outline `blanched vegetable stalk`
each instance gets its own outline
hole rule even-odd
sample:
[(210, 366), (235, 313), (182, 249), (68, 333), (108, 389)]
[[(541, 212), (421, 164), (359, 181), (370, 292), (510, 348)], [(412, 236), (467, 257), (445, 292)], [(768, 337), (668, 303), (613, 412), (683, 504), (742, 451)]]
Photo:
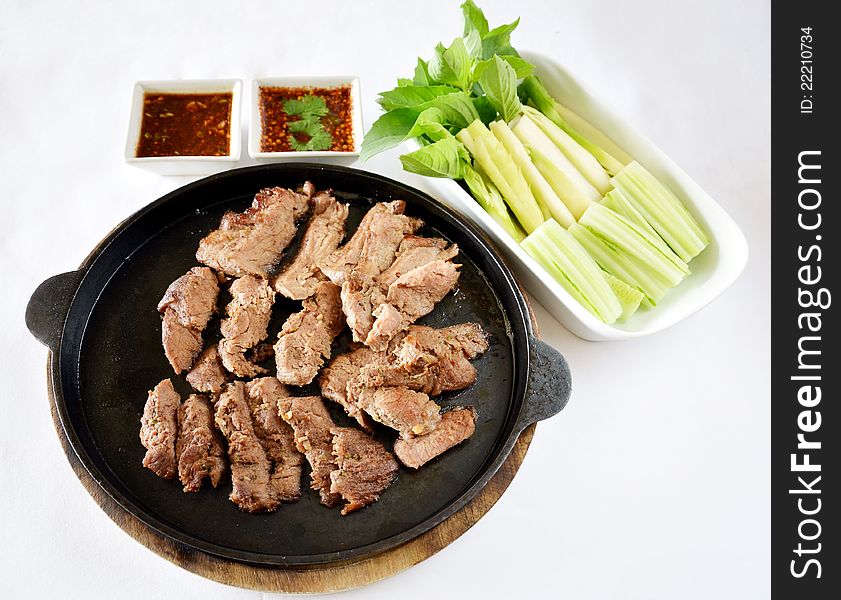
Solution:
[(583, 226), (609, 243), (617, 249), (640, 263), (672, 286), (676, 286), (689, 272), (687, 265), (678, 259), (677, 263), (663, 253), (649, 238), (647, 234), (636, 227), (628, 220), (600, 204), (595, 204), (579, 219), (579, 225)]
[(618, 173), (624, 165), (630, 162), (631, 158), (606, 136), (595, 128), (582, 118), (553, 99), (538, 78), (534, 76), (527, 76), (520, 85), (520, 91), (538, 111), (547, 117), (598, 160), (604, 169), (611, 175)]
[(569, 232), (581, 245), (586, 251), (604, 270), (641, 291), (645, 296), (644, 303), (649, 306), (653, 306), (657, 304), (671, 287), (669, 283), (653, 273), (642, 263), (595, 234), (587, 228), (578, 223), (569, 228)]
[(612, 182), (628, 201), (662, 238), (681, 260), (688, 262), (709, 244), (709, 239), (701, 227), (675, 195), (637, 162), (633, 161), (612, 178)]
[(525, 178), (505, 148), (491, 133), (480, 120), (476, 120), (469, 126), (458, 133), (456, 137), (462, 142), (482, 170), (500, 191), (504, 200), (527, 233), (532, 232), (545, 221), (544, 216)]
[(589, 183), (603, 195), (611, 188), (610, 179), (608, 174), (596, 159), (570, 136), (544, 115), (534, 108), (526, 106), (523, 110), (526, 118), (532, 121), (564, 154), (573, 164)]
[(471, 166), (465, 164), (464, 171), (464, 180), (470, 190), (472, 195), (484, 210), (518, 243), (526, 237), (520, 226), (513, 219), (498, 189), (484, 174)]
[(535, 197), (543, 210), (545, 218), (554, 217), (563, 227), (568, 227), (575, 222), (574, 217), (549, 184), (532, 162), (524, 146), (504, 121), (495, 121), (490, 127), (492, 133), (503, 145), (512, 157), (528, 182)]
[(561, 150), (530, 119), (521, 117), (512, 121), (511, 129), (529, 152), (533, 163), (570, 211), (575, 219), (579, 218), (591, 204), (600, 200), (602, 196), (581, 174)]
[(551, 218), (528, 236), (521, 244), (528, 254), (544, 267), (562, 287), (584, 307), (604, 322), (609, 324), (614, 322), (623, 314), (623, 307), (607, 281), (603, 271), (583, 247), (575, 240), (571, 234)]

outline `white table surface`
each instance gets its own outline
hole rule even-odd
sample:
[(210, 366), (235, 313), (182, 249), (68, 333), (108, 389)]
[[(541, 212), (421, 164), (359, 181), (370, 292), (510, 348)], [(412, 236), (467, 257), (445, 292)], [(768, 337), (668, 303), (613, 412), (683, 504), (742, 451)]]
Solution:
[[(408, 571), (342, 598), (556, 597), (563, 598), (761, 598), (769, 596), (770, 490), (770, 4), (769, 0), (510, 2), (482, 1), (492, 25), (523, 17), (513, 43), (559, 57), (592, 89), (682, 165), (742, 225), (752, 254), (742, 278), (719, 300), (675, 328), (646, 339), (613, 343), (586, 343), (567, 332), (539, 306), (535, 306), (543, 337), (566, 354), (574, 375), (574, 397), (561, 415), (541, 425), (519, 474), (498, 504), (470, 531), (439, 554)], [(161, 177), (126, 165), (122, 159), (132, 84), (137, 79), (239, 77), (321, 73), (357, 73), (362, 79), (366, 124), (379, 114), (373, 95), (412, 70), (416, 56), (460, 33), (458, 2), (319, 1), (311, 2), (34, 2), (0, 1), (0, 267), (7, 289), (0, 297), (0, 312), (7, 318), (0, 347), (3, 417), (0, 421), (0, 598), (164, 597), (255, 598), (259, 593), (219, 585), (179, 569), (132, 540), (107, 518), (78, 483), (61, 450), (49, 416), (44, 369), (46, 350), (27, 333), (22, 315), (30, 293), (47, 276), (73, 269), (116, 222), (189, 179)], [(364, 167), (424, 187), (422, 179), (400, 172), (396, 150), (373, 160)]]

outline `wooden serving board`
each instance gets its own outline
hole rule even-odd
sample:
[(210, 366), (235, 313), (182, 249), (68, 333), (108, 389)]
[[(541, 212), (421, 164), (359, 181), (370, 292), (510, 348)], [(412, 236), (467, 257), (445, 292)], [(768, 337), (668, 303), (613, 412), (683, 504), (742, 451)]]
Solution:
[[(522, 463), (534, 434), (535, 424), (530, 425), (521, 433), (508, 458), (491, 480), (466, 506), (443, 522), (415, 539), (399, 547), (370, 558), (340, 565), (295, 570), (252, 566), (214, 556), (173, 541), (150, 528), (120, 506), (91, 478), (70, 446), (57, 414), (52, 384), (48, 385), (52, 419), (66, 457), (83, 486), (102, 509), (117, 525), (132, 537), (160, 556), (191, 572), (224, 584), (268, 592), (293, 593), (324, 593), (337, 592), (367, 585), (400, 572), (424, 560), (444, 548), (464, 533), (490, 510), (510, 484)], [(52, 353), (47, 364), (48, 383), (50, 381)]]

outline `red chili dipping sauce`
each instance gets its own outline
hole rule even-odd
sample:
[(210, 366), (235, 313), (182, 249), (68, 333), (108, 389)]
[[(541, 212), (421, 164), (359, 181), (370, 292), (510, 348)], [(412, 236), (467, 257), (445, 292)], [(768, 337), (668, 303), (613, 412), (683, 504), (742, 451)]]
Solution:
[(148, 93), (144, 95), (140, 137), (136, 151), (136, 157), (187, 156), (225, 156), (230, 154), (232, 93), (185, 94), (179, 93)]
[(329, 151), (350, 152), (354, 150), (352, 115), (351, 87), (348, 85), (328, 88), (290, 87), (260, 87), (259, 100), (261, 127), (260, 152), (312, 151)]

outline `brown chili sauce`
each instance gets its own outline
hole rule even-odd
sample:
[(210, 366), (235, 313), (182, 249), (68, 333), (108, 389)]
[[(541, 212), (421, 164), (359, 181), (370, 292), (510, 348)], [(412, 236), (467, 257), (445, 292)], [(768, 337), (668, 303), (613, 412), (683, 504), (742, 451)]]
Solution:
[(321, 126), (333, 141), (319, 149), (342, 152), (350, 152), (354, 150), (354, 141), (353, 137), (351, 87), (347, 85), (327, 88), (307, 87), (260, 87), (259, 100), (261, 127), (260, 152), (284, 152), (301, 150), (312, 137), (308, 132), (296, 131), (294, 126), (290, 129), (290, 124), (303, 118), (297, 115), (289, 115), (284, 106), (288, 100), (305, 100), (313, 96), (323, 98), (327, 109), (326, 114), (319, 117)]
[(144, 96), (140, 136), (136, 151), (137, 157), (186, 156), (225, 156), (230, 154), (232, 93), (187, 94), (181, 93), (157, 93), (147, 92)]

